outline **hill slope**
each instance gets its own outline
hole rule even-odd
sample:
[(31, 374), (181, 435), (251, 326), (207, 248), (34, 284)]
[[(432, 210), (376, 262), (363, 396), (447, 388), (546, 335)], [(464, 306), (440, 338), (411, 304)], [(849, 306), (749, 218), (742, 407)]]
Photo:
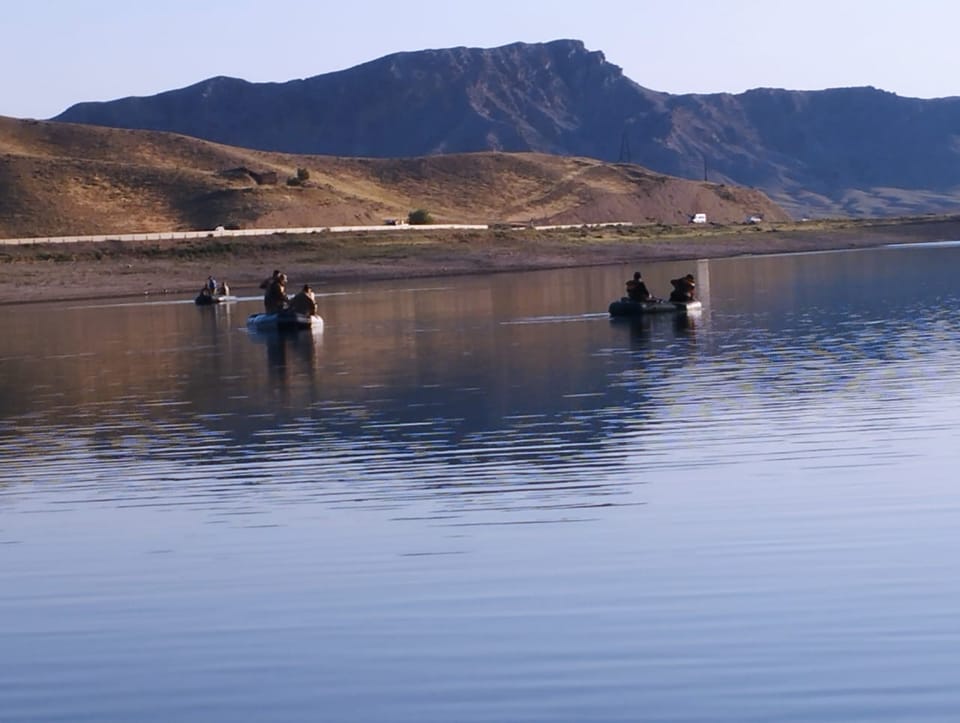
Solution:
[(57, 120), (117, 127), (172, 131), (237, 146), (284, 152), (373, 157), (402, 157), (495, 150), (540, 152), (612, 161), (629, 160), (664, 174), (760, 188), (796, 216), (813, 215), (879, 216), (954, 211), (960, 196), (960, 146), (955, 141), (960, 122), (960, 98), (928, 100), (904, 98), (872, 88), (851, 88), (812, 92), (759, 89), (740, 94), (672, 95), (649, 90), (624, 76), (620, 68), (574, 39), (540, 44), (517, 43), (493, 49), (457, 48), (393, 54), (343, 71), (280, 83), (252, 83), (223, 76), (149, 97), (79, 104), (66, 110)]
[[(382, 224), (385, 218), (405, 217), (412, 209), (425, 208), (441, 223), (596, 223), (609, 221), (683, 223), (691, 213), (703, 212), (718, 223), (738, 223), (754, 213), (772, 221), (788, 220), (788, 214), (757, 190), (676, 179), (629, 164), (606, 164), (596, 160), (535, 154), (477, 153), (398, 159), (343, 158), (272, 153), (225, 146), (175, 134), (0, 118), (0, 238), (201, 229), (219, 226), (272, 227)], [(299, 168), (307, 169), (310, 178), (303, 187), (286, 185)]]

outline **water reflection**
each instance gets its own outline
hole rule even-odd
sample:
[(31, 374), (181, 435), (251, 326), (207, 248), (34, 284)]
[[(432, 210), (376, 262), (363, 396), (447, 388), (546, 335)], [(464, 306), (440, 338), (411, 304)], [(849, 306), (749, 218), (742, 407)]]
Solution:
[[(665, 390), (697, 385), (712, 366), (713, 383), (775, 394), (815, 396), (857, 383), (865, 358), (892, 362), (919, 353), (939, 336), (943, 345), (952, 340), (949, 305), (931, 304), (922, 296), (883, 300), (872, 294), (847, 294), (855, 271), (876, 267), (871, 257), (856, 255), (853, 262), (807, 258), (700, 263), (697, 273), (706, 308), (702, 314), (609, 321), (601, 310), (622, 281), (620, 269), (571, 272), (457, 280), (456, 285), (384, 284), (379, 293), (333, 290), (319, 297), (328, 332), (281, 335), (246, 330), (243, 322), (255, 302), (202, 307), (174, 303), (67, 309), (42, 341), (26, 331), (44, 312), (37, 306), (13, 320), (9, 336), (17, 352), (4, 358), (3, 408), (9, 420), (30, 412), (38, 446), (65, 429), (86, 430), (99, 416), (111, 420), (99, 433), (121, 437), (144, 430), (165, 449), (193, 450), (196, 441), (181, 430), (198, 427), (221, 440), (221, 455), (243, 458), (264, 442), (294, 442), (318, 456), (332, 439), (347, 448), (376, 449), (378, 455), (406, 461), (409, 450), (458, 463), (467, 448), (472, 459), (486, 457), (545, 468), (570, 465), (574, 476), (595, 474), (623, 459), (622, 437), (635, 434), (637, 418), (659, 412), (650, 406)], [(943, 294), (935, 268), (917, 272), (927, 293)], [(645, 274), (653, 286), (678, 271), (651, 267)], [(832, 287), (822, 276), (833, 268)], [(783, 294), (787, 282), (797, 293)]]
[[(360, 721), (621, 720), (640, 709), (650, 718), (698, 722), (868, 720), (940, 720), (960, 702), (952, 675), (959, 662), (951, 607), (960, 590), (950, 546), (960, 517), (960, 501), (952, 479), (960, 414), (960, 328), (953, 315), (960, 295), (953, 274), (960, 248), (718, 261), (696, 266), (705, 308), (702, 316), (611, 321), (604, 312), (631, 269), (613, 268), (326, 288), (320, 298), (324, 335), (262, 336), (244, 327), (258, 300), (200, 309), (187, 300), (88, 307), (21, 306), (0, 320), (0, 493), (5, 583), (0, 589), (0, 702), (10, 720), (181, 720), (203, 710), (205, 720), (349, 720)], [(690, 270), (689, 264), (648, 265), (642, 272), (653, 289)]]
[[(376, 450), (377, 455), (406, 463), (410, 450), (458, 465), (466, 448), (471, 460), (486, 458), (539, 467), (572, 466), (572, 477), (596, 474), (624, 458), (623, 436), (635, 435), (637, 420), (662, 411), (650, 406), (665, 390), (699, 383), (707, 367), (715, 366), (715, 382), (733, 385), (738, 394), (753, 389), (814, 396), (855, 382), (862, 357), (893, 361), (920, 348), (936, 331), (950, 332), (947, 306), (931, 306), (920, 297), (881, 307), (873, 294), (846, 295), (850, 270), (841, 266), (838, 298), (819, 276), (828, 268), (815, 258), (787, 261), (714, 262), (714, 280), (702, 263), (696, 268), (706, 308), (702, 314), (610, 321), (602, 311), (610, 289), (619, 287), (621, 270), (588, 270), (576, 281), (556, 272), (527, 275), (520, 284), (508, 277), (461, 279), (454, 285), (384, 285), (381, 293), (346, 293), (338, 289), (320, 297), (328, 333), (283, 335), (246, 330), (243, 323), (253, 304), (245, 303), (203, 307), (168, 303), (65, 310), (63, 327), (43, 341), (12, 331), (21, 353), (5, 360), (4, 410), (13, 418), (32, 409), (37, 445), (66, 425), (82, 432), (101, 414), (111, 420), (98, 434), (122, 438), (145, 431), (164, 448), (196, 453), (207, 444), (181, 431), (198, 427), (220, 440), (220, 456), (244, 458), (259, 445), (293, 443), (319, 457), (333, 439), (347, 449)], [(784, 266), (799, 265), (793, 277), (805, 280), (806, 303), (798, 307), (784, 303)], [(677, 271), (649, 269), (652, 285)], [(937, 274), (923, 272), (927, 290)]]
[(610, 323), (618, 327), (629, 329), (630, 338), (637, 349), (670, 330), (676, 338), (695, 337), (698, 326), (704, 323), (704, 318), (702, 312), (686, 314), (652, 314), (633, 317), (611, 317)]
[(292, 378), (299, 376), (305, 376), (311, 380), (315, 379), (319, 364), (319, 356), (324, 337), (322, 330), (307, 329), (294, 332), (280, 332), (273, 330), (248, 329), (249, 337), (254, 344), (262, 345), (266, 349), (267, 368), (273, 381), (288, 386)]
[[(373, 484), (378, 500), (408, 495), (392, 471), (400, 468), (419, 488), (449, 495), (516, 488), (553, 496), (563, 491), (579, 506), (587, 490), (608, 496), (622, 485), (603, 476), (621, 462), (625, 453), (616, 440), (648, 414), (642, 384), (657, 384), (655, 377), (610, 385), (611, 367), (630, 363), (615, 352), (624, 339), (613, 331), (605, 314), (586, 311), (564, 281), (519, 286), (507, 279), (464, 279), (459, 287), (421, 286), (377, 294), (321, 294), (321, 311), (328, 320), (326, 334), (277, 334), (246, 330), (244, 304), (197, 308), (182, 304), (126, 306), (75, 311), (95, 314), (103, 329), (124, 330), (129, 348), (116, 354), (112, 332), (84, 337), (85, 364), (45, 355), (20, 372), (35, 379), (56, 380), (57, 397), (46, 400), (28, 434), (17, 439), (10, 451), (22, 458), (49, 444), (51, 434), (72, 439), (62, 452), (76, 458), (81, 451), (98, 465), (113, 464), (135, 450), (138, 464), (150, 459), (161, 478), (171, 473), (161, 460), (221, 469), (236, 484), (261, 484), (271, 476), (249, 460), (295, 457), (282, 465), (285, 482), (318, 481), (354, 468)], [(683, 364), (684, 351), (674, 338), (656, 335), (653, 350), (664, 347), (669, 360), (658, 367), (663, 374)], [(660, 327), (689, 334), (692, 325), (673, 318)], [(48, 461), (53, 475), (66, 464), (55, 455)]]

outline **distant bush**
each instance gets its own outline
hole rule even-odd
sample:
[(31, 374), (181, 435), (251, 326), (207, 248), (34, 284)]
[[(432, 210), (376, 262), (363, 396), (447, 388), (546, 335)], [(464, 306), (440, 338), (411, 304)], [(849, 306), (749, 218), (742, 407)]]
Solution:
[(424, 209), (418, 209), (410, 212), (408, 215), (408, 223), (412, 225), (424, 225), (433, 223), (433, 219), (430, 213)]
[(310, 173), (308, 169), (298, 167), (296, 170), (296, 175), (287, 178), (286, 183), (289, 186), (305, 186), (310, 177)]

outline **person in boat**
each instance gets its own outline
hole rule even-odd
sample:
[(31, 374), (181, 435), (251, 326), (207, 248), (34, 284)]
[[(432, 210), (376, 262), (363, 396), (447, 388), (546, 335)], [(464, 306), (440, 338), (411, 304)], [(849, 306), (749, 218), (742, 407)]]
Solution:
[(229, 287), (225, 281), (222, 281), (218, 287), (216, 293), (223, 296), (228, 296), (230, 291)]
[(267, 278), (262, 281), (259, 287), (260, 289), (267, 290), (270, 286), (273, 283), (277, 280), (281, 273), (280, 271), (275, 269), (270, 277)]
[(669, 298), (673, 302), (689, 302), (695, 300), (695, 292), (696, 288), (694, 276), (691, 273), (679, 278), (671, 280), (671, 284), (673, 288)]
[(290, 303), (290, 308), (298, 314), (309, 316), (315, 316), (317, 311), (317, 306), (314, 293), (309, 285), (304, 285), (302, 289), (293, 298)]
[(264, 305), (266, 313), (276, 313), (284, 310), (287, 306), (286, 283), (287, 279), (286, 275), (282, 273), (278, 274), (267, 286), (264, 298)]
[(217, 282), (212, 276), (208, 276), (205, 287), (209, 295), (213, 295), (217, 289)]
[(630, 300), (644, 302), (654, 300), (641, 276), (641, 272), (637, 271), (634, 274), (632, 279), (626, 282), (626, 286), (627, 296)]

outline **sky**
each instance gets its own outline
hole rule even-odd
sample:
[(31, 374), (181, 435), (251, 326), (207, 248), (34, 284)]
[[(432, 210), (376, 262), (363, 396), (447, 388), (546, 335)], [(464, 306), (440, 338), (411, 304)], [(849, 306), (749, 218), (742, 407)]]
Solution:
[(396, 52), (464, 46), (490, 48), (516, 42), (536, 43), (565, 38), (582, 40), (590, 51), (600, 51), (628, 77), (646, 88), (671, 93), (738, 93), (758, 87), (810, 90), (867, 85), (908, 97), (927, 98), (960, 96), (960, 63), (955, 46), (960, 20), (960, 3), (949, 0), (629, 0), (484, 0), (478, 3), (465, 0), (219, 0), (25, 0), (7, 3), (0, 17), (0, 38), (0, 116), (48, 119), (78, 102), (151, 95), (188, 86), (219, 74), (256, 82), (281, 82), (342, 70)]

